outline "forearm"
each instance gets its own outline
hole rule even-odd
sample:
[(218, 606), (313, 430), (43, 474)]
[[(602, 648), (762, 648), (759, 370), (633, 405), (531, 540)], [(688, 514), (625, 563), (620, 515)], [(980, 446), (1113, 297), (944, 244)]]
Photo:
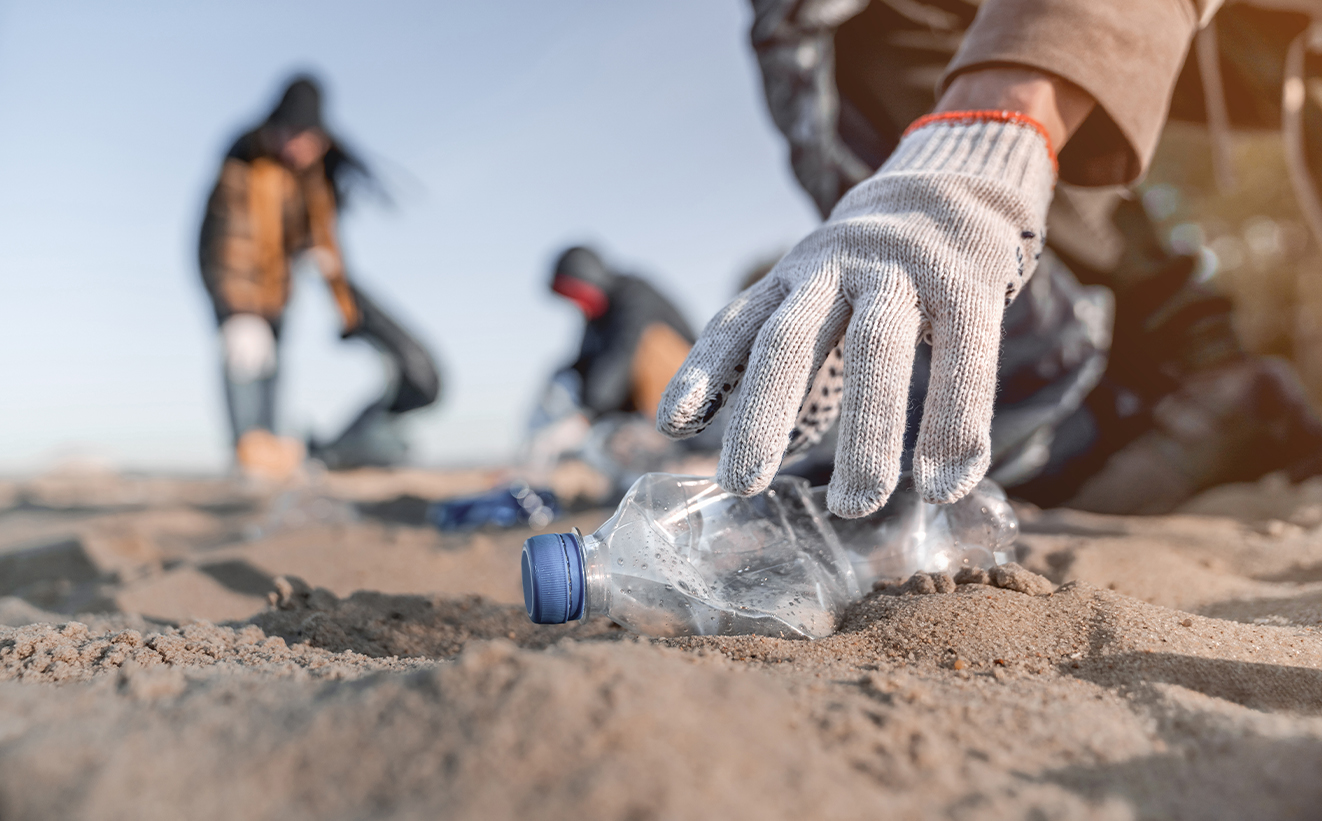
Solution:
[(1045, 128), (1053, 150), (1059, 152), (1095, 107), (1096, 102), (1090, 94), (1068, 81), (1031, 68), (1009, 67), (992, 67), (957, 75), (937, 103), (936, 112), (987, 110), (1014, 111), (1035, 120)]

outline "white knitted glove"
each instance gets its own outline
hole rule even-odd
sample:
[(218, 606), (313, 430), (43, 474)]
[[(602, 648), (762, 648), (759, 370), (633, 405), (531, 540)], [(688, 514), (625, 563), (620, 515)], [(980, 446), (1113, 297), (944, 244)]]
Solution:
[[(924, 500), (943, 503), (956, 502), (982, 478), (990, 462), (990, 432), (1003, 310), (1032, 275), (1043, 246), (1046, 214), (1055, 184), (1055, 161), (1043, 128), (1033, 120), (1011, 112), (960, 112), (926, 116), (913, 125), (878, 173), (848, 191), (821, 227), (800, 242), (765, 278), (738, 296), (709, 323), (664, 395), (658, 411), (658, 429), (678, 439), (702, 431), (744, 377), (725, 436), (717, 478), (723, 489), (748, 496), (766, 489), (778, 469), (797, 422), (840, 412), (840, 432), (827, 506), (839, 516), (858, 517), (877, 511), (897, 484), (915, 345), (925, 336), (933, 345), (931, 377), (913, 464), (913, 478)], [(825, 387), (828, 396), (804, 396), (822, 366), (843, 369), (843, 397)], [(826, 357), (843, 337), (843, 362)]]
[(234, 382), (245, 384), (273, 375), (277, 366), (277, 344), (272, 327), (267, 320), (257, 315), (248, 313), (238, 313), (230, 316), (219, 327), (227, 377)]

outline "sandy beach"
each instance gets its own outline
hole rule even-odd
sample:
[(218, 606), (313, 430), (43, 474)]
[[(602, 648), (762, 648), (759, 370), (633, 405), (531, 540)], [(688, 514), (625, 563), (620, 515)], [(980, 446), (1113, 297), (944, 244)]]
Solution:
[[(837, 635), (815, 642), (739, 637), (657, 640), (635, 637), (603, 620), (556, 628), (531, 625), (523, 612), (516, 559), (527, 531), (440, 534), (422, 521), (425, 500), (483, 489), (491, 472), (369, 471), (323, 475), (292, 489), (259, 488), (232, 481), (66, 470), (0, 487), (0, 818), (877, 818), (1313, 818), (1322, 801), (1322, 483), (1289, 484), (1276, 477), (1210, 491), (1170, 516), (1140, 518), (1022, 509), (1021, 565), (982, 584), (921, 576), (876, 591), (850, 609)], [(552, 525), (592, 529), (609, 511), (592, 509)]]

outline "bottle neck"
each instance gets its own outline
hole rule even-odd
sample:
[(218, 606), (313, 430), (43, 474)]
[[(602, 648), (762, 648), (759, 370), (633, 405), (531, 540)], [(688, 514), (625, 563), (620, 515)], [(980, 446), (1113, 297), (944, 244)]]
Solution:
[(583, 561), (585, 594), (583, 619), (608, 614), (610, 603), (610, 590), (608, 582), (609, 570), (609, 557), (605, 541), (594, 535), (576, 534)]

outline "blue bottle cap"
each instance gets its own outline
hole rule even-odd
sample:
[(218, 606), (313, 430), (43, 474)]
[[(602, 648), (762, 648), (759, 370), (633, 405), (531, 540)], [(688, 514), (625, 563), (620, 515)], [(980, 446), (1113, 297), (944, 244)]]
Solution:
[(522, 554), (522, 577), (525, 605), (530, 619), (537, 624), (559, 624), (582, 618), (585, 606), (584, 565), (578, 537), (574, 533), (538, 534), (525, 541)]

